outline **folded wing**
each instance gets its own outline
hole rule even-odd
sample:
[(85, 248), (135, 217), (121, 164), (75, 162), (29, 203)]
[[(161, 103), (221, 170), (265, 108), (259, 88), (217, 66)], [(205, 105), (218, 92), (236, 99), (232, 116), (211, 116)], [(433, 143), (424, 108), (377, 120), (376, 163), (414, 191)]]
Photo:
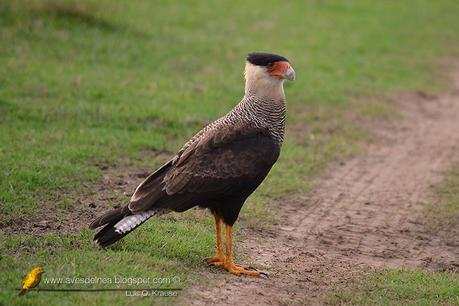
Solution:
[(133, 213), (156, 208), (164, 208), (178, 211), (182, 211), (219, 197), (242, 195), (246, 193), (250, 194), (264, 178), (278, 158), (280, 148), (271, 137), (267, 129), (259, 128), (248, 125), (239, 125), (230, 128), (227, 126), (223, 129), (216, 129), (207, 133), (184, 147), (174, 159), (169, 161), (139, 185), (132, 197), (128, 207)]

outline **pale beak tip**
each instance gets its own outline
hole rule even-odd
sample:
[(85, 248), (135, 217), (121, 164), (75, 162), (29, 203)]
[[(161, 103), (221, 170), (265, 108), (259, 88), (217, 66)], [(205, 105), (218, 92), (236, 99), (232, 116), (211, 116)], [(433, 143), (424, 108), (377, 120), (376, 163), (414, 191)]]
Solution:
[(287, 71), (284, 76), (285, 78), (292, 81), (295, 80), (296, 77), (295, 72), (293, 69), (293, 68), (290, 67)]

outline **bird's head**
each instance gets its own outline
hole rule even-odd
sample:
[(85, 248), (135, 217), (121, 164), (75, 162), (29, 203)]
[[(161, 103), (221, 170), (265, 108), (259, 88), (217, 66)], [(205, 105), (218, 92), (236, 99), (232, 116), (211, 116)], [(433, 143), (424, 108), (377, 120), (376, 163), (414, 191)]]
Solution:
[(45, 273), (45, 272), (42, 267), (38, 267), (34, 268), (31, 272), (31, 274), (38, 276), (39, 276), (44, 273)]
[(280, 55), (268, 53), (255, 52), (253, 53), (249, 53), (246, 59), (246, 64), (244, 73), (246, 80), (246, 90), (259, 90), (268, 91), (275, 88), (282, 88), (283, 80), (295, 80), (295, 72), (286, 58)]

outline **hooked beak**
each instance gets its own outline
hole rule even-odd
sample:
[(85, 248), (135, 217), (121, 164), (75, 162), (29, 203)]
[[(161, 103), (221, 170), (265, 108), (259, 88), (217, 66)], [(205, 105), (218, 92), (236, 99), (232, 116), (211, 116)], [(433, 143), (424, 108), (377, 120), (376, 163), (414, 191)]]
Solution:
[(288, 68), (288, 69), (283, 75), (284, 78), (292, 81), (295, 80), (295, 75), (296, 77), (294, 69), (291, 67)]

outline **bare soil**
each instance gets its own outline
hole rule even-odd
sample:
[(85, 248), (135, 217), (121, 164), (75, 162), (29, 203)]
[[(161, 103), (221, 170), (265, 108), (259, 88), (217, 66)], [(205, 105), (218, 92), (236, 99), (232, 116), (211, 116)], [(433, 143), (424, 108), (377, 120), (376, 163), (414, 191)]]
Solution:
[(404, 119), (375, 123), (371, 128), (376, 141), (361, 155), (348, 161), (333, 165), (325, 176), (321, 178), (311, 193), (297, 196), (291, 200), (277, 203), (278, 222), (269, 229), (258, 230), (243, 228), (235, 244), (240, 245), (246, 254), (250, 254), (253, 265), (269, 272), (269, 279), (233, 276), (228, 274), (217, 273), (212, 269), (203, 275), (204, 281), (191, 287), (182, 297), (183, 304), (259, 305), (318, 304), (328, 290), (345, 287), (347, 280), (359, 274), (382, 267), (445, 270), (457, 270), (459, 265), (459, 227), (452, 229), (447, 240), (445, 233), (432, 233), (423, 223), (425, 209), (432, 199), (431, 187), (441, 181), (452, 162), (459, 160), (459, 73), (454, 78), (454, 89), (446, 95), (435, 97), (421, 93), (400, 95), (390, 99)]

